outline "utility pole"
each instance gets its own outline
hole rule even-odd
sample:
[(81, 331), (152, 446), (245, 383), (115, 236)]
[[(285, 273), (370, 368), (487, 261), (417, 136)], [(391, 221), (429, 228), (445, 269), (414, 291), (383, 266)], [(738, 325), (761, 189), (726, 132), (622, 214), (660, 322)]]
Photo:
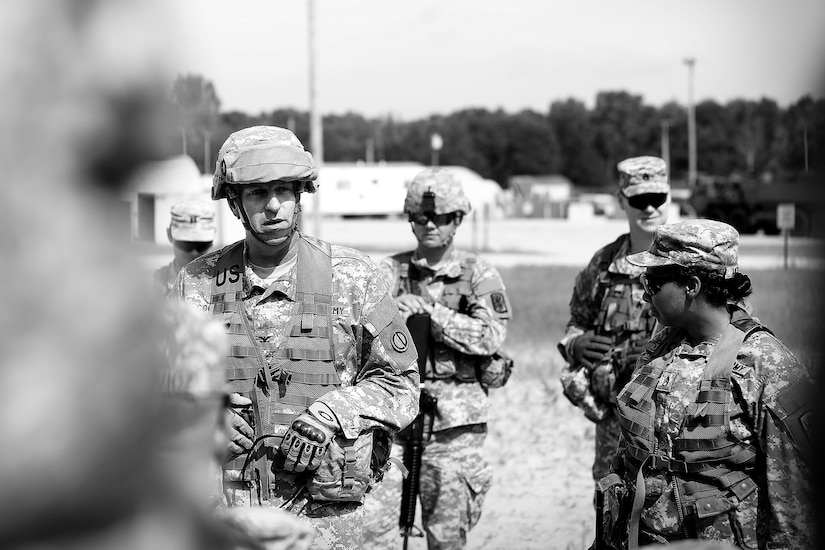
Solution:
[(210, 169), (211, 163), (211, 143), (210, 134), (208, 130), (203, 130), (204, 142), (204, 155), (203, 174), (209, 174), (212, 170)]
[(694, 189), (696, 183), (697, 169), (697, 153), (694, 100), (694, 72), (695, 58), (688, 58), (683, 61), (688, 66), (688, 154), (689, 158), (688, 177), (688, 185), (690, 189)]
[(804, 159), (805, 173), (809, 173), (808, 150), (807, 127), (807, 123), (803, 123), (803, 133), (804, 155)]
[(660, 120), (661, 132), (661, 155), (666, 164), (666, 172), (669, 182), (670, 178), (670, 150), (669, 129), (671, 123), (669, 119)]
[[(317, 102), (316, 69), (316, 53), (317, 39), (315, 25), (315, 0), (308, 0), (309, 72), (309, 96), (310, 118), (310, 130), (311, 152), (316, 162), (319, 172), (323, 164), (323, 138), (322, 117)], [(313, 212), (313, 236), (320, 238), (321, 234), (320, 227), (320, 202), (317, 190), (312, 196)]]

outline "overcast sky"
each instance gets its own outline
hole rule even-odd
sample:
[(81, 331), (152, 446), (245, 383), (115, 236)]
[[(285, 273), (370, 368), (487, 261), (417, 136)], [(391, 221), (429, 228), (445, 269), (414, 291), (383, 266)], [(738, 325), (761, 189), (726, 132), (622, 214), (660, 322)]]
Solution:
[[(516, 111), (527, 108), (545, 112), (552, 101), (574, 96), (591, 106), (598, 91), (623, 90), (642, 95), (646, 103), (658, 105), (671, 100), (686, 104), (688, 84), (687, 56), (695, 58), (695, 100), (712, 99), (723, 102), (736, 98), (775, 98), (783, 107), (808, 93), (820, 97), (823, 86), (825, 51), (825, 0), (315, 0), (318, 103), (323, 113), (357, 112), (366, 116), (388, 115), (409, 120), (471, 107)], [(252, 114), (283, 107), (309, 108), (308, 0), (168, 0), (180, 14), (179, 39), (169, 56), (177, 73), (199, 73), (214, 83), (224, 110), (240, 110)]]

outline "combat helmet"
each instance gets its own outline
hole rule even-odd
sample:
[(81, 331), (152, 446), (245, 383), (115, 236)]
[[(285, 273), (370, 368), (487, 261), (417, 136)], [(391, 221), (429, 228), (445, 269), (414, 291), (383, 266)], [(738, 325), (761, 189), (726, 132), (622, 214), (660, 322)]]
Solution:
[(415, 176), (408, 188), (404, 204), (404, 212), (408, 214), (426, 213), (443, 214), (454, 212), (459, 212), (464, 216), (471, 211), (471, 206), (464, 192), (460, 180), (451, 172), (443, 168), (427, 168)]
[(212, 199), (217, 201), (223, 198), (232, 199), (230, 186), (275, 181), (298, 182), (296, 192), (314, 193), (318, 186), (317, 182), (318, 170), (311, 153), (305, 150), (301, 142), (290, 130), (273, 126), (253, 126), (233, 133), (227, 138), (219, 151), (213, 180)]

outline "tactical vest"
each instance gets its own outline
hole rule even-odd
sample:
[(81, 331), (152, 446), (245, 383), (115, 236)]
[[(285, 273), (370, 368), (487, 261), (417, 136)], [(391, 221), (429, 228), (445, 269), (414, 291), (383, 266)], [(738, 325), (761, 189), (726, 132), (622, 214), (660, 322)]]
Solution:
[[(240, 393), (252, 399), (255, 437), (261, 443), (253, 448), (255, 460), (284, 460), (276, 453), (282, 437), (273, 435), (274, 428), (281, 426), (280, 434), (315, 400), (342, 384), (334, 363), (331, 308), (332, 294), (332, 270), (330, 246), (326, 243), (301, 236), (298, 242), (297, 271), (295, 301), (281, 342), (263, 342), (256, 338), (244, 305), (243, 276), (244, 272), (243, 241), (228, 246), (221, 251), (212, 275), (210, 312), (223, 319), (230, 337), (230, 350), (227, 361), (226, 376), (232, 392)], [(242, 456), (225, 465), (226, 469), (242, 469), (246, 458)], [(264, 350), (275, 352), (268, 366), (263, 355)], [(271, 473), (271, 469), (260, 461), (257, 470)]]
[(656, 321), (650, 314), (649, 303), (633, 299), (633, 290), (642, 288), (639, 278), (625, 274), (612, 273), (607, 270), (628, 235), (622, 235), (604, 249), (598, 268), (599, 274), (597, 282), (596, 298), (601, 300), (594, 327), (596, 334), (615, 337), (617, 343), (631, 341), (635, 339), (648, 339), (652, 333)]
[(693, 403), (687, 409), (681, 434), (673, 440), (671, 455), (657, 452), (657, 443), (654, 433), (655, 408), (654, 394), (661, 375), (677, 351), (679, 346), (662, 356), (657, 356), (674, 340), (666, 339), (652, 352), (655, 359), (637, 371), (618, 398), (621, 428), (626, 442), (625, 465), (629, 478), (636, 476), (636, 496), (630, 520), (632, 546), (638, 535), (638, 522), (644, 500), (644, 472), (669, 471), (678, 480), (677, 491), (681, 518), (692, 516), (701, 518), (710, 517), (728, 511), (731, 502), (726, 497), (730, 496), (742, 501), (758, 487), (749, 474), (756, 464), (757, 450), (754, 445), (738, 438), (729, 430), (730, 416), (729, 409), (732, 399), (731, 372), (744, 366), (736, 362), (736, 355), (743, 341), (758, 331), (770, 331), (752, 319), (743, 310), (735, 309), (730, 324), (709, 357)]
[[(430, 347), (432, 355), (429, 359), (427, 371), (423, 374), (422, 379), (444, 379), (453, 377), (462, 382), (478, 382), (477, 366), (481, 359), (476, 356), (469, 356), (439, 342), (432, 341)], [(477, 258), (470, 256), (462, 259), (460, 276), (456, 277), (445, 277), (443, 292), (438, 302), (446, 307), (463, 314), (468, 312), (469, 297), (472, 296), (472, 273)], [(420, 270), (411, 262), (413, 253), (409, 252), (400, 258), (399, 275), (395, 296), (407, 293), (427, 297), (429, 292), (425, 284), (421, 282)]]

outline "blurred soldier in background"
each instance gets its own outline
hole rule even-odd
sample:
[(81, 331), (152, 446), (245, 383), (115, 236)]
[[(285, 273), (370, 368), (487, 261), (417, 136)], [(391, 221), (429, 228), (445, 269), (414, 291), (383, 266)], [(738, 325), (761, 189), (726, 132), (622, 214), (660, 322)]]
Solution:
[(385, 470), (392, 436), (414, 418), (418, 410), (419, 382), (414, 345), (377, 266), (362, 253), (302, 235), (296, 226), (302, 192), (316, 192), (317, 169), (311, 155), (291, 131), (275, 127), (251, 127), (232, 134), (219, 149), (212, 195), (214, 200), (225, 199), (246, 230), (245, 239), (192, 261), (178, 275), (173, 294), (218, 317), (230, 334), (228, 374), (232, 391), (229, 460), (225, 465), (224, 490), (229, 506), (252, 505), (279, 507), (307, 520), (315, 529), (313, 548), (360, 548), (364, 494)]
[[(419, 245), (415, 250), (397, 254), (382, 261), (380, 265), (404, 318), (420, 315), (428, 316), (428, 349), (422, 394), (427, 396), (428, 410), (421, 404), (427, 427), (421, 471), (420, 492), (423, 524), (430, 550), (464, 548), (468, 531), (478, 522), (485, 496), (491, 486), (492, 472), (482, 453), (488, 422), (488, 388), (500, 387), (506, 382), (511, 364), (497, 354), (505, 339), (508, 321), (512, 312), (502, 279), (495, 268), (473, 253), (456, 250), (453, 243), (455, 233), (471, 207), (456, 176), (444, 169), (432, 168), (419, 173), (410, 184), (403, 207)], [(388, 479), (378, 489), (374, 498), (367, 501), (367, 548), (390, 548), (398, 545), (398, 516), (401, 499), (401, 475), (392, 471), (393, 482)], [(393, 455), (400, 457), (404, 448), (394, 445)]]
[(215, 213), (212, 204), (204, 200), (196, 199), (188, 199), (171, 206), (171, 220), (167, 232), (168, 241), (173, 245), (174, 260), (167, 265), (156, 270), (154, 274), (155, 286), (160, 296), (168, 296), (173, 286), (177, 274), (186, 264), (207, 252), (212, 245), (216, 232), (214, 221)]
[(557, 347), (568, 364), (563, 368), (561, 379), (565, 395), (582, 410), (587, 418), (596, 423), (595, 456), (592, 473), (595, 482), (607, 474), (615, 454), (620, 431), (616, 407), (616, 395), (627, 382), (638, 359), (653, 332), (655, 321), (650, 315), (648, 304), (642, 300), (644, 292), (639, 277), (644, 270), (627, 262), (627, 254), (647, 250), (657, 227), (667, 222), (670, 199), (666, 163), (660, 158), (647, 156), (627, 159), (617, 165), (619, 177), (618, 203), (628, 219), (629, 232), (597, 251), (585, 269), (577, 275), (570, 303), (570, 317), (565, 334)]

